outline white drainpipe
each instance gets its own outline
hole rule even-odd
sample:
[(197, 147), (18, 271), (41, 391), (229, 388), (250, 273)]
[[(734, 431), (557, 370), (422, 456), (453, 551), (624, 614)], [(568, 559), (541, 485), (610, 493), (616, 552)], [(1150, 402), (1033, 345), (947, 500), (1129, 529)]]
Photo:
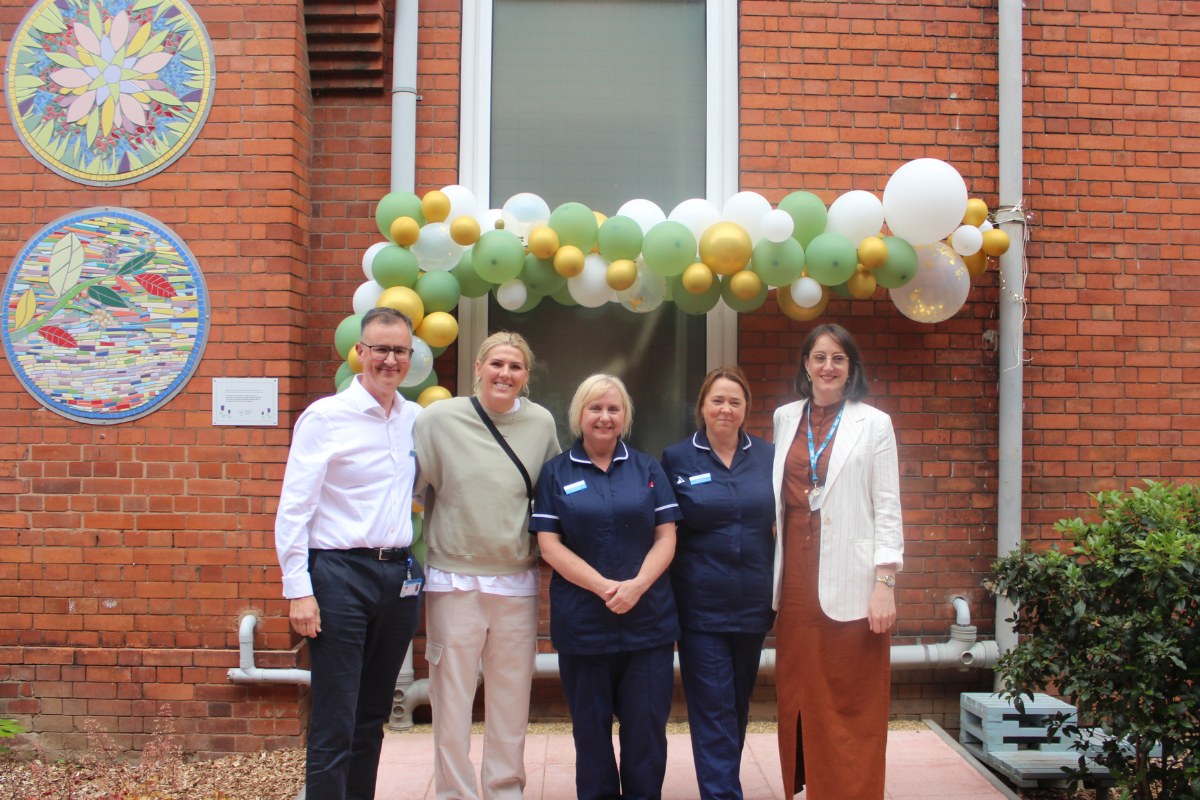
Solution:
[(309, 685), (311, 677), (309, 670), (293, 669), (265, 669), (257, 668), (254, 663), (254, 633), (258, 618), (253, 614), (247, 614), (241, 618), (239, 626), (239, 667), (228, 669), (228, 681), (236, 683), (281, 683)]

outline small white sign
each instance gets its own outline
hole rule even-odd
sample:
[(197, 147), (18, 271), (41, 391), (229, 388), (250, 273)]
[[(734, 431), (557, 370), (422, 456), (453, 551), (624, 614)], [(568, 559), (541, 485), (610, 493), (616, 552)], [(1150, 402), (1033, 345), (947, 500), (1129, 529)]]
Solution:
[(278, 378), (213, 378), (212, 424), (228, 426), (278, 426)]

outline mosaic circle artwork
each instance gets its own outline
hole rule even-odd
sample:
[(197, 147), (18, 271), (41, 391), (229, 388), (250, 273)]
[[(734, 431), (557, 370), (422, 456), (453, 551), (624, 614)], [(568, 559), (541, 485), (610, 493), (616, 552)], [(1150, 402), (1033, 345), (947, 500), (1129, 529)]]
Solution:
[(19, 26), (10, 44), (5, 77), (8, 111), (21, 140), (39, 161), (60, 175), (87, 185), (114, 186), (139, 181), (164, 169), (186, 150), (201, 129), (211, 106), (215, 84), (215, 64), (211, 43), (201, 20), (186, 0), (38, 0)]
[(41, 230), (15, 258), (0, 296), (0, 335), (6, 357), (19, 380), (44, 406), (74, 420), (95, 424), (113, 424), (139, 418), (162, 406), (187, 383), (199, 362), (208, 336), (210, 308), (204, 280), (194, 256), (172, 231), (144, 214), (119, 208), (93, 208), (62, 217)]

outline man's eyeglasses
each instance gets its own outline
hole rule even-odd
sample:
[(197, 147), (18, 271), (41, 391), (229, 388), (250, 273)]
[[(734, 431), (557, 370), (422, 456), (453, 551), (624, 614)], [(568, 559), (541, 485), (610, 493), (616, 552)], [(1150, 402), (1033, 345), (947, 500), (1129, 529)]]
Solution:
[(362, 343), (369, 351), (373, 361), (381, 362), (385, 362), (390, 354), (394, 356), (397, 363), (405, 363), (410, 361), (413, 352), (413, 348), (399, 347), (377, 346), (368, 345)]
[(810, 362), (820, 368), (826, 364), (827, 360), (831, 362), (835, 367), (840, 368), (847, 366), (850, 363), (848, 357), (842, 354), (836, 354), (831, 357), (827, 357), (824, 353), (812, 354), (809, 358)]

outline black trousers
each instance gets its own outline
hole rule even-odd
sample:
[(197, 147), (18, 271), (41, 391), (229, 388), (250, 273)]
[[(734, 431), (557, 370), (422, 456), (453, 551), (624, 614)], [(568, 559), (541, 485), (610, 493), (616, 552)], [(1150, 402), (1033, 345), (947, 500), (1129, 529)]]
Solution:
[[(399, 597), (407, 573), (405, 561), (385, 562), (337, 551), (311, 553), (310, 568), (314, 594), (320, 609), (321, 634), (309, 640), (312, 710), (307, 754), (306, 789), (307, 800), (373, 800), (384, 726), (390, 715), (396, 679), (405, 654), (419, 623), (420, 597)], [(412, 560), (412, 578), (424, 578), (419, 563)]]

